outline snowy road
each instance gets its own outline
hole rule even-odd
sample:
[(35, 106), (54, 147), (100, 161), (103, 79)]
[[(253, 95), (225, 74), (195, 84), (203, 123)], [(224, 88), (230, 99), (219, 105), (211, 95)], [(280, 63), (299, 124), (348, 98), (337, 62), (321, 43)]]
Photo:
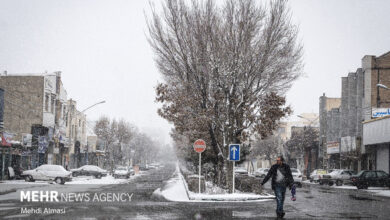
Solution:
[[(76, 218), (83, 219), (254, 219), (275, 218), (275, 201), (251, 202), (171, 202), (151, 196), (155, 190), (164, 186), (164, 182), (170, 178), (175, 170), (175, 164), (168, 164), (163, 168), (150, 170), (136, 178), (125, 180), (120, 184), (108, 185), (65, 184), (64, 186), (47, 184), (48, 190), (61, 188), (65, 191), (77, 188), (77, 192), (122, 193), (128, 193), (133, 195), (131, 201), (123, 202), (75, 202), (41, 203), (21, 202), (15, 199), (0, 200), (0, 218), (40, 218), (45, 217), (59, 219), (72, 219)], [(385, 219), (390, 215), (390, 211), (387, 207), (390, 202), (390, 198), (376, 196), (371, 192), (345, 188), (338, 188), (308, 184), (302, 188), (298, 188), (297, 201), (292, 202), (287, 194), (285, 207), (286, 219), (359, 219), (372, 218)], [(38, 207), (65, 209), (66, 214), (21, 214), (21, 207), (28, 208)], [(0, 196), (0, 198), (14, 194), (9, 193)]]

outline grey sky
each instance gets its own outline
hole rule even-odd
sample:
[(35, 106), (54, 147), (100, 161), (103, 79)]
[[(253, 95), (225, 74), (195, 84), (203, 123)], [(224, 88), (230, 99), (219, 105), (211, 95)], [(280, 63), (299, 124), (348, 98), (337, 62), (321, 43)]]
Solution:
[[(64, 1), (42, 0), (12, 0), (6, 1), (0, 0), (0, 71), (6, 70), (10, 73), (36, 73), (62, 71), (62, 79), (69, 97), (78, 101), (79, 109), (83, 109), (100, 100), (107, 100), (106, 104), (100, 105), (86, 112), (90, 120), (96, 120), (102, 113), (112, 117), (126, 119), (165, 143), (169, 142), (170, 125), (156, 114), (157, 105), (154, 101), (154, 86), (161, 80), (153, 61), (153, 55), (145, 37), (146, 30), (144, 12), (149, 10), (148, 1), (113, 0), (109, 1), (73, 0)], [(291, 2), (293, 18), (300, 26), (300, 35), (305, 48), (306, 75), (294, 84), (287, 97), (296, 114), (304, 112), (318, 112), (318, 98), (323, 92), (332, 97), (340, 96), (341, 81), (340, 77), (360, 67), (361, 59), (365, 54), (380, 55), (390, 50), (390, 25), (389, 21), (390, 1), (359, 1), (355, 0), (345, 1), (328, 1), (296, 0)], [(157, 5), (161, 1), (153, 0)]]

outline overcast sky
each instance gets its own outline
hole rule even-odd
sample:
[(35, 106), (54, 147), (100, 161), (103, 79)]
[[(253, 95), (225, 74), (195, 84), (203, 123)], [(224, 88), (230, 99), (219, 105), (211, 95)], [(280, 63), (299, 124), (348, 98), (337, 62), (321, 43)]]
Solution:
[[(37, 73), (62, 71), (62, 80), (68, 93), (68, 98), (76, 99), (80, 110), (102, 100), (106, 100), (106, 104), (99, 105), (86, 112), (89, 120), (95, 120), (102, 114), (119, 119), (124, 118), (163, 143), (169, 143), (170, 125), (156, 114), (157, 105), (154, 101), (155, 97), (154, 87), (161, 79), (154, 63), (152, 51), (146, 40), (146, 30), (144, 11), (149, 11), (148, 1), (113, 0), (108, 1), (76, 0), (61, 1), (57, 0), (0, 0), (0, 71), (6, 70), (10, 73)], [(294, 22), (300, 26), (300, 37), (305, 49), (305, 76), (297, 81), (287, 95), (287, 100), (294, 110), (294, 114), (309, 112), (318, 112), (318, 101), (323, 92), (332, 97), (340, 97), (341, 77), (361, 67), (361, 58), (365, 55), (381, 55), (390, 50), (390, 1), (350, 0), (342, 1), (338, 0), (328, 1), (296, 0), (290, 2)], [(161, 1), (153, 0), (157, 5)]]

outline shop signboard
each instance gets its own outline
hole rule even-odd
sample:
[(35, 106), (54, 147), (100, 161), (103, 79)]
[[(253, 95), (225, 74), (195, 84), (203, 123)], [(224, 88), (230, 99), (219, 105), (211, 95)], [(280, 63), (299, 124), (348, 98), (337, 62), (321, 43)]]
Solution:
[(32, 147), (32, 134), (23, 134), (22, 139), (22, 145), (25, 147)]
[(372, 118), (377, 118), (386, 116), (390, 116), (390, 108), (372, 108)]
[(340, 143), (338, 142), (327, 142), (327, 154), (335, 154), (340, 153)]

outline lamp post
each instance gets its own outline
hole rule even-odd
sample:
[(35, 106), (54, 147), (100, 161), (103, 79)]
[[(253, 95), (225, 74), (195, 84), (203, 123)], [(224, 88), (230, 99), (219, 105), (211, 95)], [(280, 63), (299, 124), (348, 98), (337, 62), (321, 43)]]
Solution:
[[(83, 113), (87, 110), (97, 105), (102, 104), (106, 102), (105, 100), (98, 102), (88, 107), (82, 111), (80, 112)], [(86, 163), (88, 166), (89, 162), (89, 157), (88, 159), (89, 155), (89, 143), (87, 143), (86, 154)]]

